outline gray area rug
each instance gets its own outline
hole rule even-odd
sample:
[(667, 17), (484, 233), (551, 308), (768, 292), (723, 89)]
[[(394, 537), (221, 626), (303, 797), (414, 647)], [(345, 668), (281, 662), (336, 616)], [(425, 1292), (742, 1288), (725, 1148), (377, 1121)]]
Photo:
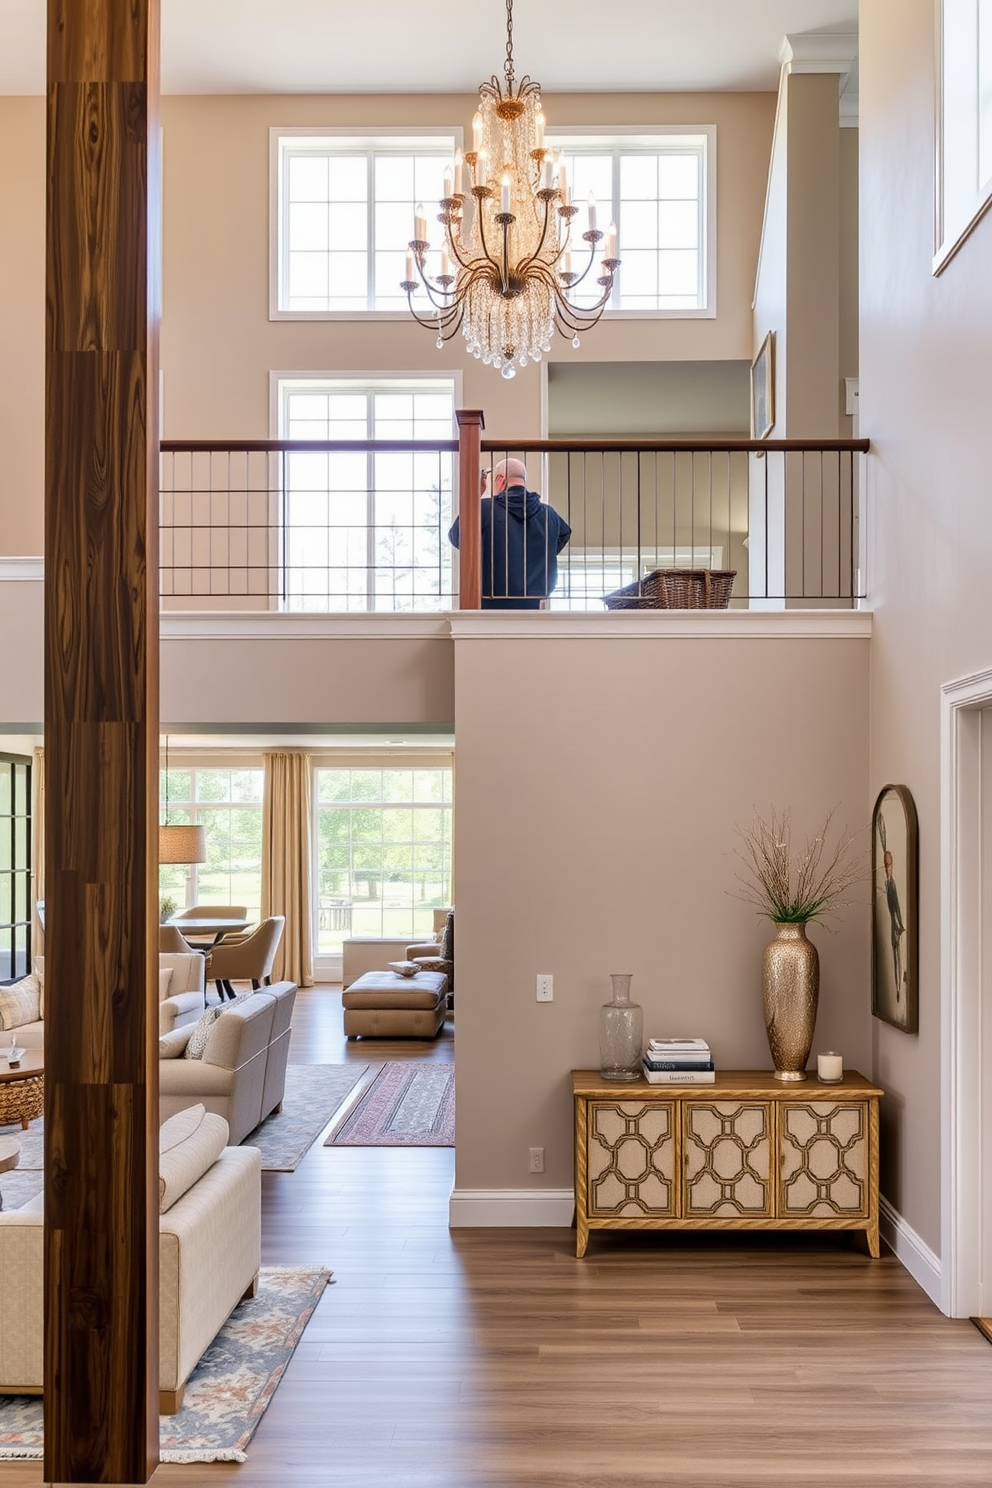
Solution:
[[(245, 1462), (248, 1446), (332, 1273), (320, 1268), (263, 1267), (257, 1297), (240, 1303), (205, 1353), (187, 1383), (183, 1409), (175, 1415), (160, 1417), (160, 1458), (167, 1463)], [(0, 1460), (39, 1459), (43, 1456), (42, 1400), (38, 1397), (0, 1396)]]
[[(282, 1111), (269, 1117), (244, 1139), (244, 1144), (256, 1146), (261, 1150), (263, 1170), (294, 1171), (309, 1148), (369, 1070), (366, 1064), (330, 1065), (290, 1064), (287, 1069), (286, 1090)], [(21, 1146), (19, 1166), (0, 1175), (0, 1194), (5, 1208), (19, 1208), (42, 1190), (43, 1140), (43, 1119), (36, 1119), (25, 1133), (18, 1125), (0, 1126), (0, 1135), (17, 1137)]]

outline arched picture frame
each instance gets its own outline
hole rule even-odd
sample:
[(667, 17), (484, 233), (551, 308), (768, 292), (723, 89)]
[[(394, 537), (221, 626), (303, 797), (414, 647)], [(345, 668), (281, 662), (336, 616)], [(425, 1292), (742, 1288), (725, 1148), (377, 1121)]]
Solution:
[(872, 1015), (909, 1034), (918, 1032), (918, 830), (915, 804), (907, 786), (890, 784), (883, 787), (875, 803), (872, 819)]

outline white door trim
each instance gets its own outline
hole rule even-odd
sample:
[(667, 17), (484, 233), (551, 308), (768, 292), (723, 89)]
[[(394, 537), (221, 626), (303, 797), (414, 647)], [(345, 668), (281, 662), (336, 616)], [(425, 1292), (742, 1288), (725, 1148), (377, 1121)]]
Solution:
[(965, 1317), (981, 1313), (981, 1248), (983, 1156), (982, 1147), (982, 1012), (980, 950), (974, 930), (980, 922), (981, 813), (974, 810), (981, 784), (981, 709), (992, 706), (992, 669), (942, 685), (941, 694), (941, 860), (943, 865), (941, 915), (941, 1002), (942, 1310), (950, 1316)]

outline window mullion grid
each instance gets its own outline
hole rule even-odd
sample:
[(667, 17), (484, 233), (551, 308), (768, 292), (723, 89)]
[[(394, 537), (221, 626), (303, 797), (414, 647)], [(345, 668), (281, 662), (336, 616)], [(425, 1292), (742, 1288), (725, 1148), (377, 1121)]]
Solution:
[(696, 150), (697, 171), (697, 308), (708, 307), (707, 292), (708, 270), (708, 237), (709, 225), (707, 219), (707, 180), (709, 168), (705, 146)]
[[(613, 152), (613, 162), (612, 177), (613, 183), (612, 198), (612, 209), (615, 214), (612, 218), (617, 230), (617, 256), (619, 256), (619, 246), (621, 239), (621, 203), (620, 199), (621, 179), (621, 150), (617, 147)], [(615, 275), (608, 308), (613, 309), (619, 309), (621, 304), (621, 295), (619, 279), (619, 275)]]
[(376, 310), (375, 276), (376, 247), (375, 232), (375, 171), (376, 151), (369, 149), (367, 160), (367, 225), (366, 248), (367, 274), (367, 310), (372, 311)]
[[(370, 612), (375, 609), (376, 592), (374, 563), (376, 542), (375, 473), (376, 453), (370, 450), (366, 457), (366, 608)], [(370, 440), (375, 438), (375, 392), (370, 390), (366, 392), (366, 408), (367, 436)]]

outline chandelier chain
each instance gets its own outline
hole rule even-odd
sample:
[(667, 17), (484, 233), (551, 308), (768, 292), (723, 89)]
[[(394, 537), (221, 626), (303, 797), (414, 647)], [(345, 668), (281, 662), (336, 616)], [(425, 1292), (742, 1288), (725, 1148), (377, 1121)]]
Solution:
[(506, 0), (506, 27), (507, 31), (505, 73), (507, 89), (507, 96), (511, 96), (513, 92), (514, 73), (513, 58), (513, 40), (512, 31), (513, 27), (512, 14), (512, 0)]

